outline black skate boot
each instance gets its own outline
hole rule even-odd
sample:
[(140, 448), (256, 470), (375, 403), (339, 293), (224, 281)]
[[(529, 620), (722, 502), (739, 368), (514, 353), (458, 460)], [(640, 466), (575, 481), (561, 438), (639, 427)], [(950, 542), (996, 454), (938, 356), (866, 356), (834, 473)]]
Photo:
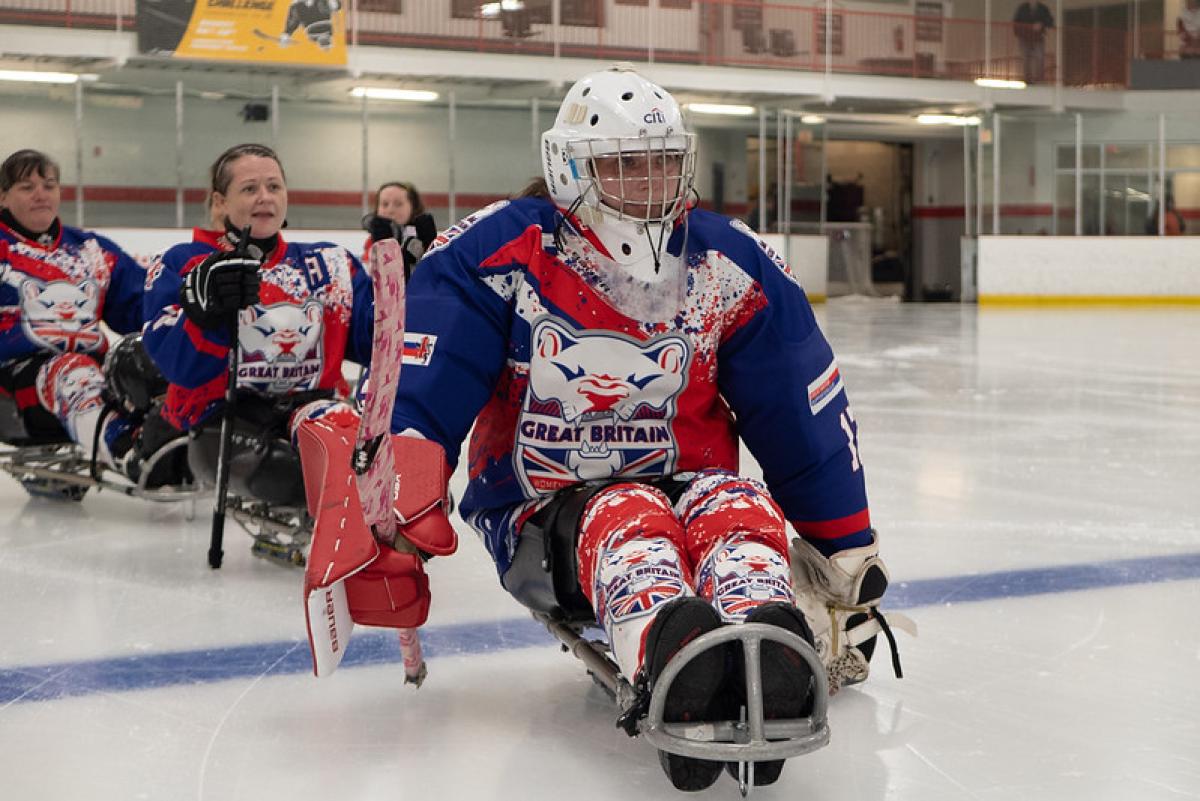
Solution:
[[(790, 719), (809, 715), (812, 710), (815, 684), (809, 664), (796, 652), (778, 643), (764, 640), (761, 645), (761, 664), (764, 720)], [(814, 642), (812, 633), (802, 613), (792, 604), (774, 601), (755, 608), (746, 618), (745, 622), (774, 625), (796, 634), (810, 644)], [(746, 703), (745, 665), (741, 647), (737, 644), (734, 658), (733, 683), (731, 697), (726, 701), (739, 708)], [(784, 759), (754, 763), (754, 786), (765, 786), (774, 783), (780, 775), (784, 766)], [(737, 763), (726, 763), (726, 769), (735, 779), (739, 779)]]
[(194, 481), (187, 459), (187, 437), (156, 414), (150, 414), (133, 436), (132, 446), (122, 461), (123, 470), (129, 479), (145, 489), (151, 490), (165, 487), (189, 484)]
[[(695, 596), (671, 600), (659, 610), (646, 635), (643, 669), (652, 692), (660, 675), (669, 661), (686, 645), (700, 636), (721, 626), (720, 618), (709, 602)], [(727, 647), (719, 646), (701, 653), (684, 668), (672, 684), (664, 708), (664, 722), (681, 722), (710, 720), (724, 682), (728, 652)], [(686, 757), (659, 751), (660, 763), (676, 788), (688, 792), (700, 791), (712, 785), (720, 775), (723, 763)]]

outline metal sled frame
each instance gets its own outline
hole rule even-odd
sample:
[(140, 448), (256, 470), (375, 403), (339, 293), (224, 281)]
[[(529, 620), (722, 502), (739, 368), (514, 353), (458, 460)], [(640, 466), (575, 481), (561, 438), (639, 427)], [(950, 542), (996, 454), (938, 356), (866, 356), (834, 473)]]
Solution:
[(73, 443), (61, 443), (13, 446), (0, 451), (0, 469), (10, 474), (22, 485), (42, 483), (50, 494), (60, 492), (66, 497), (76, 500), (81, 499), (88, 489), (109, 490), (155, 502), (174, 502), (196, 500), (208, 491), (195, 485), (149, 489), (144, 484), (158, 461), (171, 455), (177, 448), (186, 446), (186, 441), (181, 440), (175, 447), (163, 449), (144, 465), (138, 483), (131, 482), (119, 473), (102, 464), (97, 464), (97, 476), (91, 473), (91, 460), (85, 456), (81, 447)]
[(273, 506), (263, 501), (230, 494), (227, 503), (227, 511), (245, 532), (253, 538), (254, 542), (251, 549), (253, 555), (283, 566), (303, 567), (307, 564), (305, 555), (312, 538), (312, 521), (308, 516), (306, 509), (295, 507)]
[[(753, 762), (791, 758), (814, 751), (830, 743), (830, 732), (827, 719), (829, 692), (825, 668), (814, 648), (798, 636), (776, 626), (753, 623), (722, 627), (696, 638), (669, 661), (658, 679), (657, 691), (652, 693), (648, 713), (638, 721), (638, 732), (657, 749), (686, 757), (739, 763), (739, 788), (743, 798), (753, 790)], [(669, 723), (662, 719), (669, 688), (686, 665), (705, 650), (732, 641), (741, 641), (745, 661), (746, 703), (741, 720), (694, 723)], [(798, 653), (810, 666), (815, 687), (811, 715), (794, 719), (764, 720), (760, 651), (764, 640), (778, 643)], [(564, 648), (583, 662), (596, 681), (612, 695), (623, 712), (631, 709), (636, 701), (636, 690), (607, 655), (605, 644), (584, 639), (581, 625), (563, 622), (537, 611), (533, 615), (562, 643)]]
[[(185, 517), (194, 518), (194, 501), (211, 494), (211, 486), (197, 484), (147, 489), (144, 482), (160, 459), (167, 458), (178, 448), (187, 447), (188, 440), (182, 439), (173, 447), (163, 449), (143, 466), (139, 483), (131, 482), (118, 472), (98, 463), (98, 478), (91, 473), (91, 461), (77, 444), (68, 442), (31, 445), (0, 446), (0, 468), (32, 493), (79, 502), (90, 489), (107, 490), (157, 503), (192, 502)], [(255, 540), (251, 553), (279, 565), (304, 567), (305, 552), (311, 539), (311, 523), (304, 508), (271, 507), (264, 502), (232, 495), (229, 500), (230, 512), (239, 525)]]

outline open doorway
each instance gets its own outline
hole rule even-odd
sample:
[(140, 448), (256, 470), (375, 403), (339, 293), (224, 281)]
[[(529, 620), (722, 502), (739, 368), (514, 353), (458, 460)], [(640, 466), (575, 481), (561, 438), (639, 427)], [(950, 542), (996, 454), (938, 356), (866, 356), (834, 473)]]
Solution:
[(871, 282), (880, 294), (899, 295), (912, 300), (912, 263), (913, 149), (911, 144), (872, 141), (830, 140), (826, 144), (826, 220), (830, 222), (857, 223), (869, 225)]
[[(791, 207), (790, 219), (795, 232), (800, 225), (815, 226), (820, 223), (822, 203), (821, 193), (824, 180), (822, 174), (822, 152), (823, 141), (810, 127), (802, 127), (794, 133), (791, 156), (792, 180), (790, 189)], [(783, 175), (784, 167), (775, 137), (768, 137), (764, 143), (766, 184), (765, 225), (761, 232), (781, 233), (781, 219), (786, 216), (779, 213), (780, 199), (785, 194), (780, 182)], [(746, 219), (752, 228), (759, 231), (759, 137), (750, 135), (746, 140), (747, 182), (747, 193), (750, 209)]]
[[(857, 294), (913, 296), (913, 146), (909, 143), (828, 139), (806, 124), (795, 132), (790, 159), (792, 171), (790, 188), (781, 191), (779, 181), (784, 171), (777, 150), (777, 139), (769, 138), (764, 144), (767, 182), (765, 232), (782, 233), (779, 198), (790, 195), (791, 233), (822, 233), (830, 237), (829, 294)], [(747, 138), (747, 195), (751, 204), (747, 220), (753, 228), (759, 228), (758, 206), (759, 138), (751, 136)]]

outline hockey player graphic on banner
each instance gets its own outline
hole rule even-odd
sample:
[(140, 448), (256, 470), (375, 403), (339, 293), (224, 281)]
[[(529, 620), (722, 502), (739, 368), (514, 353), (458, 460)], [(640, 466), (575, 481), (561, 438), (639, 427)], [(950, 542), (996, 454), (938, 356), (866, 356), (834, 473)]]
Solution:
[(687, 340), (673, 335), (643, 343), (609, 332), (576, 332), (563, 322), (547, 316), (534, 326), (532, 337), (535, 349), (530, 364), (530, 390), (517, 427), (520, 477), (531, 492), (549, 492), (585, 480), (606, 479), (616, 476), (659, 475), (672, 470), (678, 448), (670, 428), (675, 401), (684, 386), (690, 355)]
[(157, 2), (138, 0), (139, 49), (145, 53), (195, 59), (329, 65), (344, 65), (347, 59), (345, 9), (341, 0), (202, 0), (198, 2)]

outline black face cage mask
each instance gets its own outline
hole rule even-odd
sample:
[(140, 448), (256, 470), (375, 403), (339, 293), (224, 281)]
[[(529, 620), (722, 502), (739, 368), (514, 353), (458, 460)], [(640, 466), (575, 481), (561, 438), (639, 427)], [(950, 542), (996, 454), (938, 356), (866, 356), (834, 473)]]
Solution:
[[(695, 141), (693, 133), (669, 137), (621, 138), (580, 142), (587, 152), (573, 158), (586, 160), (579, 179), (583, 184), (580, 198), (615, 212), (618, 221), (644, 224), (669, 222), (681, 214), (693, 190), (695, 166)], [(617, 166), (616, 175), (601, 178), (600, 162), (613, 160)], [(683, 136), (686, 145), (681, 149), (677, 142)]]

